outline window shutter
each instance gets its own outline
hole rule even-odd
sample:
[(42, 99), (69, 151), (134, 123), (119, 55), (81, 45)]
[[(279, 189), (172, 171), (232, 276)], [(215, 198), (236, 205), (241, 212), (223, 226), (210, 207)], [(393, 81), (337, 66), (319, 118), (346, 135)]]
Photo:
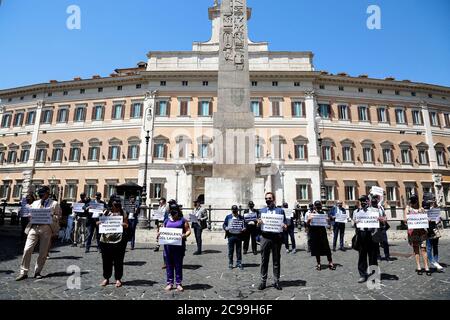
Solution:
[(132, 147), (133, 146), (128, 146), (128, 150), (127, 159), (131, 159), (131, 153), (132, 149), (131, 151)]
[(110, 146), (108, 150), (108, 160), (111, 160), (112, 158), (112, 147)]
[(263, 115), (263, 104), (261, 100), (259, 103), (260, 118), (261, 117), (262, 119)]
[(331, 147), (331, 152), (332, 160), (335, 161), (336, 160), (335, 155), (335, 149), (332, 145)]
[(372, 118), (371, 115), (371, 109), (369, 106), (367, 109), (367, 117), (369, 118), (367, 118), (370, 123)]
[(152, 182), (150, 185), (150, 194), (149, 198), (152, 199), (154, 198), (155, 188), (154, 189), (154, 185)]
[(375, 163), (375, 156), (374, 151), (375, 150), (371, 149), (371, 156), (372, 160), (371, 158), (372, 161), (371, 162)]
[(352, 121), (352, 109), (350, 105), (347, 106), (348, 119), (351, 123)]
[(342, 111), (342, 107), (340, 106), (338, 106), (338, 115), (340, 120), (343, 119)]
[(168, 145), (166, 144), (164, 144), (164, 149), (163, 158), (166, 159), (167, 159), (168, 155)]
[(201, 116), (202, 111), (201, 108), (201, 102), (199, 99), (198, 104), (198, 116)]
[(388, 123), (390, 124), (390, 113), (389, 108), (384, 109), (386, 110), (386, 118)]
[(378, 108), (377, 110), (377, 114), (378, 122), (381, 122), (381, 109)]
[(155, 143), (153, 146), (153, 157), (156, 158), (157, 158), (157, 149)]
[(351, 147), (351, 161), (354, 162), (355, 160), (355, 156), (354, 149), (355, 148)]
[(295, 102), (291, 102), (291, 113), (292, 117), (295, 117), (296, 116), (295, 111)]
[(212, 116), (213, 114), (213, 103), (211, 100), (209, 103), (209, 116)]
[(296, 187), (296, 192), (297, 200), (300, 200), (301, 198), (301, 192), (300, 185), (297, 184)]
[(425, 164), (429, 164), (429, 151), (427, 150), (425, 151), (426, 159), (427, 163)]
[(101, 111), (101, 119), (103, 122), (105, 115), (105, 106), (102, 106), (101, 109), (102, 113)]
[(104, 186), (104, 190), (103, 195), (105, 199), (108, 199), (109, 197), (108, 190), (108, 186), (106, 183)]
[(91, 146), (88, 150), (88, 160), (92, 160), (92, 149)]
[(299, 146), (297, 145), (294, 146), (295, 154), (295, 159), (299, 159), (300, 155), (299, 154)]
[(408, 120), (407, 111), (406, 110), (402, 113), (404, 113), (404, 118), (405, 124), (408, 124)]
[(308, 184), (308, 200), (311, 201), (312, 201), (313, 196), (312, 195), (312, 188), (311, 184)]
[(123, 104), (122, 106), (121, 119), (124, 119), (125, 112), (126, 106), (126, 104)]
[(303, 147), (304, 149), (304, 154), (305, 160), (308, 160), (308, 145), (305, 144)]
[(133, 118), (133, 116), (135, 108), (135, 104), (133, 102), (130, 107), (130, 112), (129, 117), (132, 118)]
[(91, 117), (91, 121), (94, 121), (95, 120), (96, 106), (93, 106), (92, 109)]
[(74, 153), (73, 155), (74, 148), (70, 148), (69, 157), (70, 162), (71, 160), (75, 160), (73, 159)]
[(112, 107), (112, 109), (111, 118), (114, 119), (115, 119), (116, 115), (116, 108), (114, 104)]
[(171, 111), (171, 101), (169, 101), (171, 100), (167, 101), (167, 107), (166, 116), (169, 117), (170, 117)]
[(325, 149), (326, 151), (326, 146), (322, 146), (322, 151), (321, 149), (322, 153), (322, 159), (325, 160), (326, 158), (326, 154)]

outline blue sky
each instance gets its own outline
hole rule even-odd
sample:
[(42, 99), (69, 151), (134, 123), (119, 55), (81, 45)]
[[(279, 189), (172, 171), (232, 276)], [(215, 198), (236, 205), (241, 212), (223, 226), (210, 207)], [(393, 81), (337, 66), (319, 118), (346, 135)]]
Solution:
[[(211, 30), (206, 9), (213, 4), (213, 0), (130, 0), (126, 1), (88, 0), (2, 0), (0, 7), (0, 89), (56, 80), (69, 80), (78, 76), (86, 78), (96, 74), (107, 76), (116, 68), (133, 66), (139, 61), (146, 61), (146, 52), (160, 50), (191, 50), (192, 41), (205, 41), (209, 39)], [(450, 86), (450, 1), (446, 0), (291, 0), (248, 0), (248, 5), (253, 8), (253, 15), (249, 27), (250, 38), (254, 41), (269, 41), (271, 51), (313, 51), (315, 55), (315, 66), (317, 70), (325, 70), (333, 73), (346, 72), (352, 75), (367, 74), (372, 77), (381, 78), (392, 76), (399, 80), (408, 79), (415, 81)], [(382, 30), (370, 30), (366, 27), (367, 7), (376, 3), (381, 9)], [(81, 8), (81, 30), (70, 30), (66, 29), (67, 7), (74, 4)]]

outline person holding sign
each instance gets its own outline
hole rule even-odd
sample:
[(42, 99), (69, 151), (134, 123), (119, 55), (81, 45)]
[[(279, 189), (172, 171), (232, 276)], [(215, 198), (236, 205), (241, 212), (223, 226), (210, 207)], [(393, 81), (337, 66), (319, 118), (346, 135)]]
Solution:
[(286, 250), (286, 253), (291, 253), (289, 249), (289, 237), (291, 240), (292, 246), (292, 254), (296, 254), (296, 249), (295, 232), (294, 234), (295, 227), (295, 223), (294, 214), (295, 210), (290, 210), (289, 207), (288, 203), (283, 203), (283, 208), (285, 212), (287, 224), (287, 229), (283, 232), (284, 242)]
[(91, 201), (88, 206), (89, 213), (87, 221), (87, 233), (86, 248), (85, 253), (89, 252), (94, 234), (96, 234), (97, 246), (98, 250), (101, 254), (99, 228), (97, 223), (99, 220), (99, 216), (103, 214), (103, 212), (106, 208), (106, 203), (102, 200), (102, 194), (97, 191), (95, 200)]
[[(167, 216), (169, 206), (166, 199), (167, 198), (161, 197), (159, 201), (159, 206), (157, 210), (158, 212), (158, 216), (162, 218), (160, 219), (156, 219), (155, 221), (155, 225), (157, 230), (157, 234), (159, 233), (159, 229), (161, 226), (161, 222), (164, 222)], [(158, 236), (156, 240), (157, 244), (153, 252), (158, 252), (160, 249), (159, 240)]]
[[(114, 274), (116, 281), (115, 287), (117, 288), (122, 287), (122, 283), (124, 259), (127, 242), (123, 235), (123, 229), (128, 227), (128, 221), (127, 216), (123, 210), (122, 207), (120, 198), (112, 196), (108, 204), (108, 208), (103, 215), (100, 221), (96, 222), (99, 226), (99, 232), (101, 233), (100, 242), (103, 267), (103, 275), (104, 279), (100, 286), (107, 286), (112, 275), (113, 265), (114, 267)], [(111, 223), (108, 228), (104, 228), (104, 224), (106, 224), (110, 217), (121, 217), (118, 225)]]
[(429, 224), (427, 246), (427, 252), (429, 263), (434, 268), (439, 272), (441, 272), (445, 269), (439, 264), (439, 241), (440, 233), (438, 228), (442, 223), (440, 215), (440, 209), (436, 203), (436, 199), (434, 194), (424, 194), (423, 207), (428, 212)]
[(138, 219), (138, 214), (139, 206), (137, 202), (136, 201), (136, 197), (134, 196), (130, 196), (129, 201), (128, 207), (126, 209), (128, 216), (130, 232), (130, 234), (131, 250), (134, 250), (135, 246), (136, 232), (136, 228), (139, 222)]
[(244, 209), (244, 218), (246, 225), (246, 230), (243, 235), (244, 240), (243, 241), (243, 246), (244, 256), (248, 252), (250, 241), (251, 240), (252, 251), (254, 255), (258, 255), (257, 249), (257, 245), (256, 238), (258, 233), (257, 226), (257, 218), (259, 213), (259, 209), (255, 209), (255, 205), (253, 201), (249, 201), (248, 205), (248, 209)]
[(330, 212), (330, 216), (331, 224), (333, 228), (333, 252), (336, 252), (336, 248), (338, 236), (339, 236), (340, 240), (339, 250), (344, 251), (344, 244), (345, 230), (346, 224), (349, 220), (348, 214), (343, 206), (343, 201), (338, 201), (336, 205), (332, 208)]
[(327, 227), (329, 223), (329, 219), (327, 214), (322, 210), (322, 205), (321, 201), (315, 201), (314, 206), (315, 209), (313, 213), (308, 216), (307, 223), (309, 227), (311, 240), (311, 256), (316, 257), (317, 265), (315, 270), (321, 271), (321, 256), (326, 256), (328, 260), (328, 266), (330, 270), (337, 270), (333, 262), (332, 255), (329, 244), (328, 239), (326, 227)]
[(409, 206), (405, 209), (404, 218), (404, 222), (408, 224), (408, 242), (413, 248), (414, 253), (417, 267), (416, 272), (419, 275), (423, 275), (423, 270), (420, 264), (420, 255), (422, 255), (423, 260), (427, 276), (431, 276), (431, 273), (429, 269), (427, 253), (426, 248), (426, 243), (428, 236), (427, 228), (417, 228), (414, 226), (412, 221), (414, 221), (416, 217), (426, 214), (424, 209), (419, 205), (419, 201), (418, 196), (413, 194), (409, 200)]
[(88, 212), (87, 205), (89, 204), (90, 200), (85, 193), (80, 193), (80, 201), (76, 204), (73, 205), (73, 211), (75, 215), (75, 224), (74, 237), (73, 246), (77, 246), (78, 243), (80, 243), (80, 247), (84, 247), (87, 233), (87, 224)]
[(25, 230), (30, 221), (29, 209), (30, 210), (32, 205), (36, 199), (33, 193), (28, 193), (26, 197), (22, 199), (20, 213), (19, 211), (19, 215), (21, 223), (21, 244), (23, 244), (27, 237), (26, 233), (25, 235)]
[(35, 268), (35, 273), (34, 277), (38, 279), (43, 279), (41, 273), (45, 264), (50, 244), (51, 238), (55, 230), (56, 223), (58, 223), (61, 216), (61, 210), (57, 202), (51, 199), (50, 198), (50, 187), (44, 186), (39, 189), (38, 193), (40, 200), (35, 201), (31, 206), (30, 211), (30, 222), (25, 231), (27, 238), (22, 259), (19, 276), (15, 280), (20, 281), (28, 278), (32, 254), (36, 245), (39, 241), (39, 256)]
[(242, 259), (242, 241), (245, 230), (245, 221), (243, 217), (239, 213), (239, 207), (233, 204), (232, 209), (232, 214), (227, 215), (225, 219), (223, 224), (223, 228), (226, 233), (225, 238), (228, 238), (228, 249), (229, 265), (229, 269), (233, 269), (233, 260), (234, 252), (236, 249), (236, 258), (237, 262), (235, 267), (243, 270)]
[[(185, 291), (182, 286), (183, 276), (183, 264), (186, 248), (186, 239), (190, 236), (191, 232), (188, 221), (183, 218), (178, 204), (175, 203), (170, 205), (168, 218), (164, 221), (163, 228), (169, 228), (182, 229), (181, 238), (182, 236), (181, 246), (165, 244), (164, 247), (164, 254), (166, 262), (166, 269), (167, 285), (165, 290), (169, 291), (173, 289), (175, 283), (177, 291), (181, 292)], [(158, 232), (158, 238), (161, 236)]]
[(261, 230), (261, 282), (258, 288), (260, 291), (265, 289), (268, 276), (268, 268), (270, 256), (272, 252), (273, 264), (274, 287), (278, 290), (282, 290), (279, 282), (280, 278), (280, 262), (281, 256), (280, 254), (283, 241), (283, 230), (287, 229), (285, 213), (283, 209), (276, 207), (275, 196), (272, 192), (268, 192), (265, 196), (267, 207), (260, 210), (260, 213), (258, 217), (258, 226)]

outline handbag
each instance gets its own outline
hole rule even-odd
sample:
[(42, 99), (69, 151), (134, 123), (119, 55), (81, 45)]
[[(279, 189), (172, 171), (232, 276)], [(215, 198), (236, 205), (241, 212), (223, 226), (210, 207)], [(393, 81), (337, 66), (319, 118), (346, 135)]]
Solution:
[(207, 228), (207, 220), (205, 219), (206, 220), (201, 220), (200, 223), (201, 229), (203, 230)]
[(440, 236), (442, 236), (440, 231), (439, 228), (432, 228), (434, 229), (429, 229), (428, 236), (429, 239), (438, 239), (442, 237)]
[(358, 251), (360, 250), (360, 239), (357, 233), (356, 232), (352, 239), (352, 249)]

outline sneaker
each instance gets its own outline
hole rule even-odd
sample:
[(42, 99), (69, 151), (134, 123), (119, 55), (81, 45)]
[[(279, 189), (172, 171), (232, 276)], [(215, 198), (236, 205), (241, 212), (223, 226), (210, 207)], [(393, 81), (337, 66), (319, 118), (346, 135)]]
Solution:
[(36, 273), (34, 276), (34, 278), (38, 280), (43, 279), (43, 277), (40, 273)]
[(262, 291), (262, 290), (266, 289), (266, 283), (260, 283), (259, 287), (258, 285), (258, 290)]
[(282, 287), (281, 287), (279, 282), (275, 282), (273, 286), (274, 286), (274, 288), (278, 290), (282, 290)]
[(360, 280), (359, 278), (358, 283), (360, 283), (361, 284), (366, 282), (367, 281), (366, 277), (360, 277)]
[(286, 253), (289, 254), (290, 252), (290, 250), (288, 249), (286, 249)]
[(437, 262), (433, 262), (432, 264), (438, 271), (442, 271), (444, 268)]
[(237, 264), (236, 267), (237, 268), (241, 270), (243, 270), (244, 269), (242, 264)]
[(28, 275), (24, 274), (21, 274), (17, 277), (16, 277), (15, 281), (20, 281), (24, 280), (28, 278)]
[(160, 249), (160, 248), (158, 245), (154, 250), (154, 252), (158, 252)]
[(295, 249), (293, 249), (291, 253), (294, 254), (296, 254), (297, 250)]

